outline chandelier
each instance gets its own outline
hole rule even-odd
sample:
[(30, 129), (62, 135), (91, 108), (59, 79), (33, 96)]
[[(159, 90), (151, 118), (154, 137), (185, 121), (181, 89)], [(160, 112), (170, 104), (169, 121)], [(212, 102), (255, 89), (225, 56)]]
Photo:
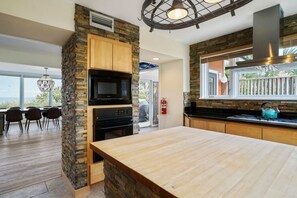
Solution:
[(197, 30), (199, 28), (199, 24), (227, 13), (231, 13), (232, 16), (235, 16), (235, 10), (253, 1), (251, 0), (145, 0), (142, 7), (141, 15), (142, 19), (150, 28), (151, 33), (154, 29), (169, 30), (173, 30), (185, 28), (192, 26), (196, 26)]
[(49, 68), (45, 68), (45, 73), (37, 82), (38, 88), (39, 88), (41, 92), (47, 92), (52, 91), (52, 90), (54, 87), (55, 82), (54, 81), (47, 73), (47, 69)]

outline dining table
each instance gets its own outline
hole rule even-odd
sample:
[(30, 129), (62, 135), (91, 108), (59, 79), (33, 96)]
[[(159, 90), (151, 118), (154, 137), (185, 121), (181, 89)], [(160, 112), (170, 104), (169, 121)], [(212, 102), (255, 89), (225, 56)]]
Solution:
[[(5, 130), (5, 118), (6, 112), (9, 110), (7, 109), (0, 109), (0, 135), (3, 135), (3, 133)], [(41, 112), (45, 112), (50, 108), (52, 107), (40, 107), (39, 110), (40, 108)], [(26, 113), (30, 108), (22, 108), (24, 109), (20, 109), (22, 113)], [(57, 107), (61, 110), (63, 108), (59, 107)]]

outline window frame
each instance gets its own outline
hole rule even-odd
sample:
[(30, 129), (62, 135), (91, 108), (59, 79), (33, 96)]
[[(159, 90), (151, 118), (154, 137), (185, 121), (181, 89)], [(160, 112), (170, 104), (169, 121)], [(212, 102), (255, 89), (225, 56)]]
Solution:
[(229, 95), (219, 95), (221, 96), (215, 95), (209, 95), (208, 92), (208, 79), (209, 66), (207, 62), (202, 64), (202, 59), (212, 59), (213, 57), (220, 56), (226, 56), (226, 54), (231, 53), (233, 54), (235, 52), (245, 50), (249, 51), (251, 47), (245, 46), (243, 46), (240, 50), (240, 48), (225, 50), (221, 52), (215, 53), (213, 53), (209, 55), (205, 55), (200, 57), (200, 98), (198, 99), (205, 100), (296, 100), (297, 96), (297, 95), (279, 95), (261, 96), (257, 95), (245, 96), (240, 95), (239, 84), (239, 77), (241, 72), (239, 71), (230, 70), (229, 87), (228, 86), (229, 91)]
[[(24, 90), (24, 79), (27, 78), (39, 78), (44, 74), (32, 74), (32, 75), (25, 73), (21, 73), (16, 74), (15, 72), (1, 72), (0, 70), (0, 75), (3, 76), (8, 76), (19, 77), (20, 88), (19, 99), (20, 108), (23, 109), (25, 108), (24, 104), (25, 102), (25, 100), (24, 95), (25, 97)], [(51, 106), (52, 106), (53, 100), (53, 94), (51, 90), (49, 93), (48, 101), (48, 105)], [(61, 80), (62, 83), (62, 78), (60, 76), (52, 75), (51, 74), (51, 78), (54, 80)]]

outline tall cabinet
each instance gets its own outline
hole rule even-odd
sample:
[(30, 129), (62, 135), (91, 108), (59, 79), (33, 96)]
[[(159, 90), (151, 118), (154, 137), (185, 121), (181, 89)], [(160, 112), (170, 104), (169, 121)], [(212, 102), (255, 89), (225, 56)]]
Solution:
[[(88, 69), (108, 70), (128, 73), (132, 73), (132, 45), (118, 41), (94, 35), (88, 34)], [(93, 108), (108, 108), (113, 106), (109, 105), (107, 106), (88, 106), (87, 111), (87, 139), (88, 145), (87, 149), (89, 180), (89, 184), (93, 184), (103, 180), (104, 179), (103, 166), (103, 162), (93, 163), (93, 153), (89, 146), (93, 139)]]
[(132, 47), (130, 44), (121, 42), (115, 40), (109, 39), (94, 35), (88, 35), (89, 49), (89, 68), (94, 69), (112, 70), (121, 72), (132, 73)]

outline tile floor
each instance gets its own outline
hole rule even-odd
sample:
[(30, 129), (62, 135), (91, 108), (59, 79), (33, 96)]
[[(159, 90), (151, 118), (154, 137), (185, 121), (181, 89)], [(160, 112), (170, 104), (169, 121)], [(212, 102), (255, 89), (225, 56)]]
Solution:
[[(23, 188), (4, 194), (0, 195), (1, 198), (69, 198), (73, 197), (70, 191), (69, 191), (66, 183), (62, 177), (60, 177), (39, 183)], [(83, 198), (105, 198), (104, 191), (104, 183), (102, 182), (92, 186), (90, 192), (82, 197)]]

